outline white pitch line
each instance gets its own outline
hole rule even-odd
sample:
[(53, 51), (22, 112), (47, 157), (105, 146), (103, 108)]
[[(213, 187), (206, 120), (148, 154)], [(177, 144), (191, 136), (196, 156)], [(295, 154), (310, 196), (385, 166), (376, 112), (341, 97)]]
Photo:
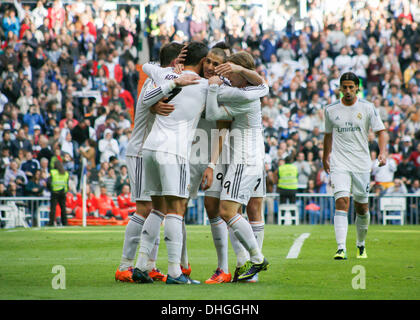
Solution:
[(306, 238), (310, 237), (310, 233), (303, 233), (295, 240), (287, 255), (286, 259), (296, 259), (299, 255), (301, 248)]

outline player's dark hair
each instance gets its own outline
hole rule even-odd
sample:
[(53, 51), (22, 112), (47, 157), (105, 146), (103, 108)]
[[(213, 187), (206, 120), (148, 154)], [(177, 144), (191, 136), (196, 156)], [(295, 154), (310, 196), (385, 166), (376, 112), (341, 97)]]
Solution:
[(227, 42), (221, 41), (217, 43), (212, 47), (212, 49), (215, 48), (219, 48), (223, 50), (227, 50), (231, 51), (231, 47), (230, 46), (225, 43)]
[(347, 72), (343, 74), (342, 75), (340, 78), (340, 85), (341, 85), (343, 81), (353, 81), (355, 83), (356, 87), (359, 87), (360, 81), (359, 77), (355, 74), (352, 72)]
[(159, 57), (159, 59), (161, 67), (168, 67), (174, 59), (176, 59), (180, 53), (183, 47), (183, 45), (179, 43), (175, 42), (173, 42), (163, 46), (160, 50)]
[(209, 50), (208, 50), (207, 46), (203, 43), (194, 41), (194, 42), (189, 43), (186, 48), (187, 52), (185, 57), (184, 64), (186, 66), (194, 66), (198, 65), (203, 58), (207, 56)]
[(220, 57), (222, 57), (224, 63), (225, 61), (226, 63), (227, 57), (227, 56), (224, 50), (220, 48), (216, 48), (212, 47), (214, 48), (210, 49), (209, 53), (215, 54), (216, 55)]

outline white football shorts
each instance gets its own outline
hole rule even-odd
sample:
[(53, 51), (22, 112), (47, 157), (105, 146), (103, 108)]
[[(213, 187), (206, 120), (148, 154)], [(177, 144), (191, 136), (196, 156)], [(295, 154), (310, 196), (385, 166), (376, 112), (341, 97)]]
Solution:
[(145, 194), (151, 196), (173, 196), (183, 198), (189, 198), (190, 180), (190, 173), (189, 162), (183, 158), (173, 154), (157, 151), (143, 150), (143, 157), (145, 172), (145, 176), (147, 183), (145, 187)]
[(241, 204), (246, 205), (251, 197), (263, 197), (265, 188), (265, 178), (264, 171), (262, 166), (254, 166), (242, 164), (229, 164), (222, 186), (222, 191), (220, 196), (220, 200), (228, 200), (240, 203)]
[(333, 190), (335, 200), (342, 197), (350, 197), (350, 194), (352, 194), (356, 202), (363, 203), (367, 203), (368, 201), (369, 190), (370, 180), (370, 172), (353, 172), (341, 170), (335, 170), (331, 172), (331, 183)]
[(134, 156), (126, 156), (126, 163), (130, 182), (131, 196), (131, 202), (144, 201), (151, 201), (151, 198), (144, 193), (145, 185), (145, 173), (143, 159), (142, 157)]
[[(222, 188), (222, 184), (224, 177), (226, 171), (227, 165), (223, 164), (216, 164), (215, 168), (213, 171), (213, 181), (211, 187), (204, 192), (206, 196), (210, 197), (219, 198)], [(206, 164), (190, 164), (190, 175), (191, 179), (190, 198), (192, 199), (196, 199), (199, 188), (202, 180), (203, 174), (208, 165)]]

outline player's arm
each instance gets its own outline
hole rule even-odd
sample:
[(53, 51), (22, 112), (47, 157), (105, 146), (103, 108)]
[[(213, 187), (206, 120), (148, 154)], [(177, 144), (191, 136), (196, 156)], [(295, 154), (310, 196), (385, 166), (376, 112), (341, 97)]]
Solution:
[(215, 68), (215, 72), (219, 75), (225, 77), (230, 73), (236, 73), (240, 75), (246, 79), (249, 83), (255, 86), (257, 86), (263, 84), (264, 82), (263, 78), (254, 70), (250, 70), (243, 67), (230, 62), (228, 62), (220, 65)]
[(210, 162), (208, 166), (205, 170), (203, 174), (202, 181), (202, 187), (204, 191), (211, 187), (213, 180), (213, 174), (215, 166), (218, 160), (223, 148), (223, 144), (227, 133), (230, 126), (230, 122), (226, 121), (217, 121), (217, 127), (219, 132), (218, 135), (218, 139), (215, 140), (212, 146), (211, 153), (211, 158)]
[(323, 160), (322, 158), (323, 165), (325, 172), (329, 174), (330, 172), (330, 166), (329, 157), (331, 153), (332, 149), (332, 143), (333, 139), (332, 135), (333, 125), (329, 117), (328, 108), (326, 108), (325, 111), (325, 130), (323, 144)]
[(257, 86), (250, 86), (242, 88), (238, 88), (234, 87), (224, 86), (219, 90), (218, 95), (218, 100), (220, 103), (233, 104), (243, 104), (248, 103), (265, 96), (269, 93), (269, 89), (266, 84), (262, 84)]
[(185, 74), (180, 77), (173, 80), (167, 81), (162, 85), (150, 90), (146, 91), (143, 97), (143, 101), (142, 102), (146, 108), (149, 108), (156, 103), (162, 99), (167, 97), (172, 94), (174, 89), (189, 85), (197, 84), (197, 82), (201, 78), (197, 75), (189, 74)]
[(217, 98), (218, 94), (219, 84), (216, 82), (221, 80), (217, 77), (211, 77), (209, 80), (209, 86), (206, 101), (206, 111), (205, 118), (208, 120), (232, 120), (232, 117), (225, 106), (219, 107), (218, 100)]
[(323, 147), (323, 158), (322, 160), (324, 169), (329, 175), (330, 171), (330, 167), (329, 158), (332, 148), (332, 133), (326, 133), (324, 134)]
[(172, 71), (172, 69), (170, 68), (163, 68), (158, 65), (159, 64), (149, 63), (145, 63), (144, 65), (143, 63), (142, 69), (145, 74), (154, 81), (161, 80), (160, 78), (164, 70)]
[(379, 153), (377, 158), (379, 163), (378, 164), (379, 167), (384, 166), (386, 163), (386, 148), (388, 141), (388, 135), (385, 129), (377, 132), (376, 133), (376, 134), (378, 138)]

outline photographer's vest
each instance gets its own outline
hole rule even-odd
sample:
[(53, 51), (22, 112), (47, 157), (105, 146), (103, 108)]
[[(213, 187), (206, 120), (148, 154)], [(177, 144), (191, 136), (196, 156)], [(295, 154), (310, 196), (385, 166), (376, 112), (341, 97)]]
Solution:
[(64, 192), (67, 192), (68, 188), (69, 173), (67, 171), (63, 174), (60, 174), (58, 170), (54, 169), (52, 170), (51, 171), (51, 183), (52, 191), (54, 192), (58, 192), (64, 190)]
[(292, 164), (285, 164), (281, 166), (280, 166), (278, 170), (279, 179), (278, 182), (278, 188), (284, 189), (295, 190), (298, 188), (298, 170), (296, 166)]

